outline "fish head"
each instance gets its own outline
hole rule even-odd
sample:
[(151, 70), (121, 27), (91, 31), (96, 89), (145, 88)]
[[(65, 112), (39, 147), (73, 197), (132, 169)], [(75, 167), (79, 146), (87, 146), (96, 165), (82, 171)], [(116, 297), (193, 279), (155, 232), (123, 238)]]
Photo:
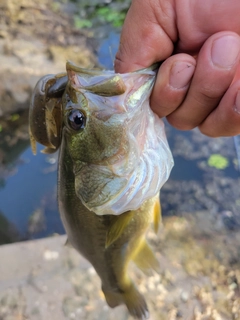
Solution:
[(126, 134), (124, 134), (124, 121), (116, 116), (116, 110), (108, 108), (107, 103), (108, 98), (100, 96), (99, 95), (82, 88), (76, 88), (69, 81), (62, 99), (63, 103), (65, 131), (65, 134), (70, 155), (75, 166), (76, 167), (83, 164), (104, 166), (115, 162), (121, 155), (125, 155), (127, 152), (127, 145)]
[(126, 211), (126, 206), (118, 204), (118, 209), (111, 207), (122, 194), (128, 193), (129, 183), (141, 179), (140, 175), (135, 170), (143, 151), (146, 147), (146, 139), (145, 130), (149, 122), (149, 107), (146, 107), (155, 79), (156, 73), (150, 68), (137, 72), (125, 74), (116, 74), (111, 71), (106, 71), (82, 69), (68, 62), (67, 65), (68, 83), (62, 98), (64, 127), (63, 134), (70, 157), (72, 161), (75, 178), (75, 187), (76, 193), (86, 207), (98, 214), (119, 214)]
[[(109, 71), (91, 70), (80, 68), (69, 62), (67, 63), (68, 83), (63, 98), (64, 121), (67, 132), (69, 151), (74, 162), (81, 162), (106, 166), (112, 164), (119, 166), (121, 159), (126, 158), (130, 150), (130, 145), (128, 129), (131, 120), (140, 106), (139, 99), (145, 100), (146, 93), (149, 96), (155, 77), (155, 73), (150, 70), (150, 74), (144, 74), (141, 79), (135, 74), (131, 77), (124, 75), (119, 75)], [(126, 160), (124, 165), (127, 165)]]

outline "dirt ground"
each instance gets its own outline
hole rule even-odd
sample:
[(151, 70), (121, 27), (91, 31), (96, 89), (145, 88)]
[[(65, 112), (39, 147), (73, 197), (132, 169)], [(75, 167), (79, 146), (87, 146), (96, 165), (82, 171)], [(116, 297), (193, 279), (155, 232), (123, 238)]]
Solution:
[[(139, 289), (144, 295), (149, 306), (151, 320), (240, 320), (240, 270), (239, 266), (240, 238), (239, 233), (233, 233), (231, 238), (224, 233), (217, 221), (215, 227), (220, 231), (213, 237), (212, 229), (205, 226), (211, 226), (208, 216), (208, 212), (198, 212), (195, 219), (190, 215), (186, 218), (168, 217), (163, 220), (164, 226), (157, 236), (150, 230), (148, 238), (155, 251), (161, 266), (160, 274), (155, 273), (148, 277), (131, 265), (130, 273)], [(115, 309), (110, 309), (106, 304), (101, 288), (100, 280), (91, 265), (73, 249), (65, 246), (66, 236), (57, 236), (50, 238), (1, 246), (0, 251), (1, 260), (0, 269), (0, 320), (65, 320), (69, 319), (110, 320), (131, 320), (124, 305)]]

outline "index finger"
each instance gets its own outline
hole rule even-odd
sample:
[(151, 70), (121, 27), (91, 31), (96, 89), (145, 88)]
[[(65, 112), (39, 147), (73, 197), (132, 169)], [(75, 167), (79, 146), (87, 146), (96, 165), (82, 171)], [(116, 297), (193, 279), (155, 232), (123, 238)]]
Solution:
[[(119, 48), (115, 60), (115, 71), (120, 73), (136, 71), (135, 70), (147, 67), (154, 63), (165, 59), (171, 55), (173, 50), (173, 42), (177, 37), (174, 22), (174, 17), (170, 18), (174, 11), (171, 7), (171, 1), (165, 1), (161, 7), (158, 0), (133, 0), (130, 8), (127, 14), (122, 31)], [(169, 31), (167, 35), (165, 29)]]

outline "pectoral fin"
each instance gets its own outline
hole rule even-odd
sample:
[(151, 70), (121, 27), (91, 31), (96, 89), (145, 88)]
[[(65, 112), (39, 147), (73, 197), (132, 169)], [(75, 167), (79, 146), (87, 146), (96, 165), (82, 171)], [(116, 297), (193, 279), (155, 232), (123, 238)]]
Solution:
[(161, 222), (161, 209), (160, 200), (158, 196), (157, 198), (154, 206), (153, 213), (153, 222), (154, 232), (157, 234), (159, 227), (159, 226)]
[(130, 222), (134, 214), (134, 211), (130, 211), (117, 216), (113, 217), (113, 220), (111, 224), (107, 233), (105, 247), (106, 248), (108, 247), (120, 237)]
[(160, 272), (160, 268), (159, 263), (152, 250), (149, 246), (145, 239), (144, 239), (140, 245), (140, 248), (137, 254), (134, 258), (133, 260), (134, 262), (138, 267), (141, 270), (146, 274), (150, 274), (152, 270), (154, 270), (159, 273)]

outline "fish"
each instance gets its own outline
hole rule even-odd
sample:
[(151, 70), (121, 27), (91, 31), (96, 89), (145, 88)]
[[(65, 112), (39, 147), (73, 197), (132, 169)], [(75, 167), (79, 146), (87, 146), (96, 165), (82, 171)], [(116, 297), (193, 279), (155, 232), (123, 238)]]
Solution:
[(133, 261), (145, 274), (155, 271), (160, 272), (159, 263), (146, 239), (147, 232), (151, 224), (157, 234), (161, 218), (161, 210), (159, 194), (161, 187), (168, 178), (173, 164), (173, 159), (166, 138), (163, 121), (149, 108), (149, 99), (156, 76), (156, 65), (135, 72), (123, 74), (94, 69), (83, 69), (67, 61), (67, 74), (49, 75), (40, 80), (33, 93), (30, 109), (29, 128), (32, 149), (36, 154), (36, 140), (45, 146), (44, 153), (51, 153), (59, 149), (58, 184), (58, 200), (60, 215), (68, 237), (68, 243), (90, 262), (101, 279), (103, 292), (108, 305), (112, 308), (125, 304), (130, 314), (137, 319), (147, 319), (149, 315), (148, 307), (145, 299), (131, 279), (128, 272), (129, 263)]

